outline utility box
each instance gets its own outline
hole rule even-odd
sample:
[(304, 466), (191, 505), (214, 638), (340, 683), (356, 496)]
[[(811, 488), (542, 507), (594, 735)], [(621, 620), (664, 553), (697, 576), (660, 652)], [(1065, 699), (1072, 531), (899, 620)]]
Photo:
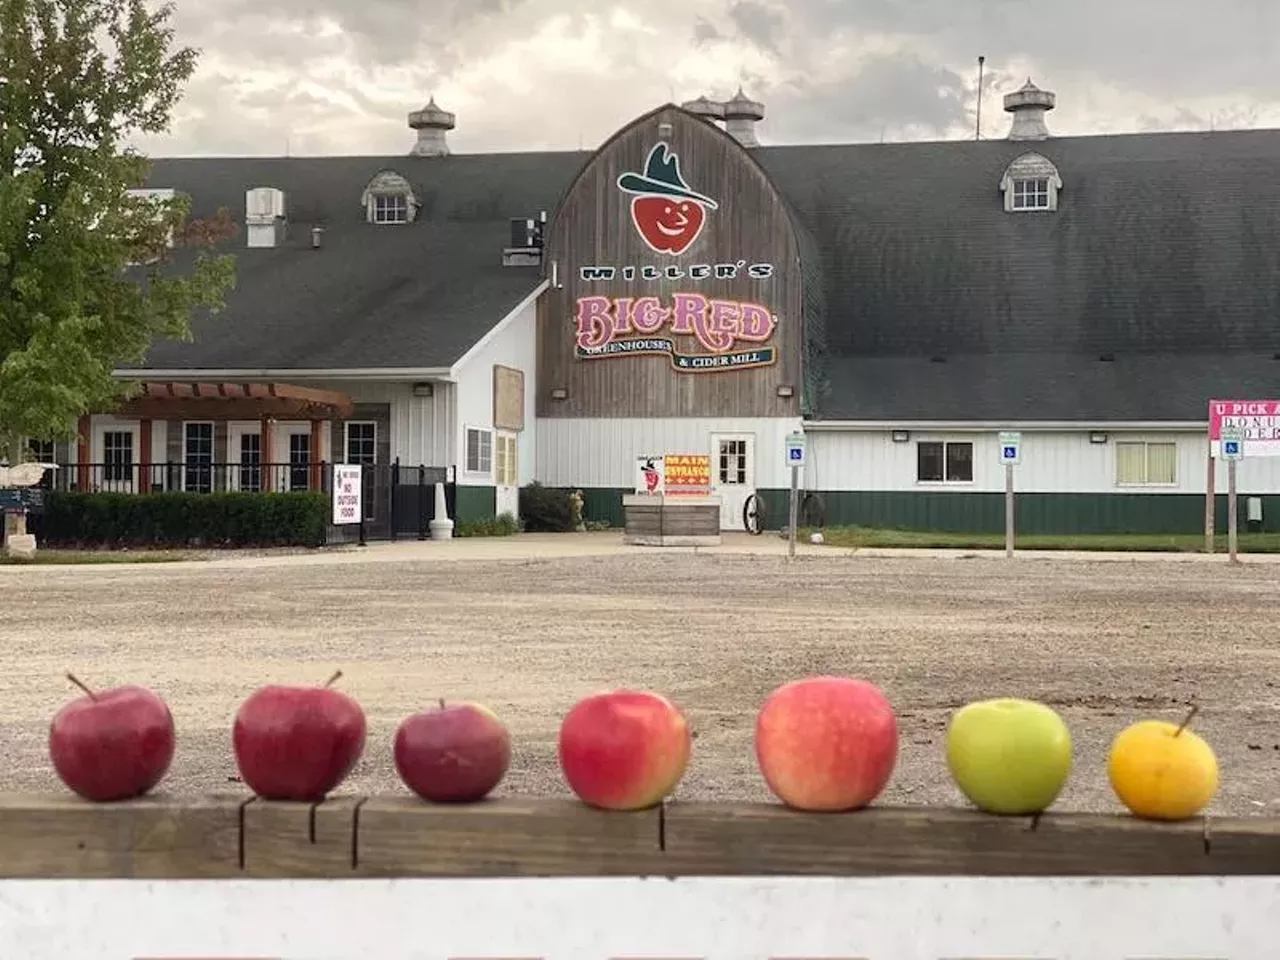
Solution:
[(1251, 496), (1246, 499), (1246, 525), (1249, 532), (1258, 533), (1263, 531), (1263, 509), (1262, 498), (1257, 496)]

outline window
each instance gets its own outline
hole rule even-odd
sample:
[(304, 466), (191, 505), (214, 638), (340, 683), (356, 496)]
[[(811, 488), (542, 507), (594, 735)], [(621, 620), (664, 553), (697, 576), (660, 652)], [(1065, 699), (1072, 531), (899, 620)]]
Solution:
[[(42, 463), (54, 463), (56, 454), (54, 442), (31, 439), (28, 443), (28, 452), (31, 460)], [(41, 489), (52, 489), (53, 479), (53, 471), (46, 471), (38, 485)]]
[(104, 480), (108, 482), (124, 482), (132, 479), (133, 450), (133, 433), (129, 431), (106, 431), (103, 435)]
[(718, 445), (718, 484), (723, 485), (744, 485), (747, 481), (747, 440), (740, 439), (721, 439)]
[(1116, 454), (1116, 485), (1172, 485), (1176, 483), (1177, 442), (1117, 442), (1115, 446)]
[(518, 487), (518, 441), (516, 435), (506, 434), (499, 434), (496, 440), (495, 463), (495, 484), (500, 487)]
[(376, 463), (377, 425), (373, 421), (351, 421), (346, 423), (346, 463), (354, 464), (370, 465)]
[(950, 442), (931, 441), (917, 443), (917, 482), (973, 482), (973, 444), (969, 442)]
[(1012, 207), (1016, 210), (1038, 210), (1050, 208), (1050, 182), (1048, 178), (1017, 179), (1013, 183), (1013, 190)]
[(261, 473), (261, 435), (256, 433), (246, 433), (240, 435), (240, 449), (239, 488), (241, 492), (261, 492), (262, 484)]
[(189, 492), (204, 493), (213, 492), (213, 469), (214, 425), (208, 422), (184, 423), (184, 489)]
[(399, 224), (408, 222), (408, 212), (409, 204), (407, 195), (399, 192), (389, 194), (376, 194), (372, 197), (373, 213), (373, 222), (379, 224)]
[(311, 438), (309, 433), (292, 433), (289, 438), (289, 490), (294, 491), (304, 491), (309, 489), (310, 442)]
[(466, 428), (465, 457), (465, 472), (475, 474), (490, 474), (492, 470), (492, 450), (493, 436), (491, 431), (484, 429)]

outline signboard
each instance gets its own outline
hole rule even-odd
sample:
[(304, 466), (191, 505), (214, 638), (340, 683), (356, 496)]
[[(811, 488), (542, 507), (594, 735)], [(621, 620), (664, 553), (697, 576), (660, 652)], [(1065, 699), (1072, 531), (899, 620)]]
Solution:
[(523, 370), (496, 364), (493, 367), (493, 424), (495, 429), (522, 432), (525, 428), (525, 383)]
[(790, 467), (803, 467), (805, 463), (806, 446), (805, 435), (800, 432), (792, 432), (786, 437), (785, 446), (785, 464)]
[(656, 880), (634, 877), (286, 880), (16, 880), (0, 882), (0, 956), (17, 960), (65, 960), (72, 957), (261, 960), (344, 960), (371, 956), (381, 960), (615, 960), (773, 960), (805, 958), (881, 960), (1133, 960), (1140, 957), (1167, 960), (1275, 960), (1275, 918), (1280, 912), (1280, 877), (1073, 878), (926, 877), (876, 878), (786, 877), (703, 877)]
[(1244, 458), (1244, 433), (1240, 428), (1233, 426), (1223, 426), (1220, 433), (1220, 454), (1223, 459), (1229, 461), (1238, 461)]
[[(575, 356), (581, 360), (653, 355), (666, 356), (674, 370), (685, 373), (723, 372), (771, 366), (777, 361), (777, 348), (772, 343), (779, 319), (761, 294), (771, 294), (775, 264), (738, 257), (708, 257), (685, 264), (676, 262), (696, 246), (711, 218), (719, 214), (721, 202), (687, 181), (680, 165), (680, 158), (667, 141), (659, 141), (651, 147), (641, 170), (624, 170), (612, 185), (629, 199), (629, 228), (651, 254), (657, 255), (659, 263), (588, 263), (578, 268), (582, 284), (607, 286), (610, 292), (578, 296), (575, 305)], [(743, 298), (699, 292), (698, 285), (709, 282), (722, 292), (726, 281), (741, 281)]]
[(1234, 428), (1241, 431), (1242, 448), (1247, 445), (1249, 458), (1280, 456), (1280, 400), (1211, 400), (1209, 404), (1209, 435), (1211, 456), (1223, 457), (1221, 442), (1224, 430)]
[(1020, 454), (1021, 434), (1017, 432), (1000, 432), (998, 441), (1000, 450), (1000, 463), (1006, 465), (1017, 465), (1020, 461)]
[(635, 491), (636, 495), (662, 495), (665, 490), (665, 456), (639, 456), (636, 462)]
[(0, 488), (0, 511), (17, 512), (27, 511), (33, 514), (43, 514), (45, 499), (45, 489), (36, 487)]
[(362, 466), (358, 464), (335, 464), (333, 470), (333, 511), (332, 524), (341, 525), (360, 523), (363, 515), (362, 502)]
[(667, 496), (705, 496), (709, 494), (711, 479), (711, 459), (709, 455), (669, 454), (663, 458), (663, 485)]

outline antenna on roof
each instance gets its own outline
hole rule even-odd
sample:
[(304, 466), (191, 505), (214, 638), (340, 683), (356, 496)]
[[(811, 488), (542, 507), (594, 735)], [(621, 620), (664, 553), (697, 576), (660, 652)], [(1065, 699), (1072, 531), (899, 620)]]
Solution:
[(978, 74), (977, 97), (975, 132), (975, 140), (981, 140), (982, 136), (982, 109), (985, 56), (981, 54), (978, 58)]

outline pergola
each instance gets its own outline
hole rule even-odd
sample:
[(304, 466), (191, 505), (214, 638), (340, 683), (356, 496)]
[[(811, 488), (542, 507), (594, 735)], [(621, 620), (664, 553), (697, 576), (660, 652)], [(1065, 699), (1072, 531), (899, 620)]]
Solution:
[[(311, 421), (311, 450), (320, 451), (324, 422), (331, 420), (350, 419), (354, 410), (350, 396), (340, 392), (286, 384), (268, 383), (143, 382), (139, 393), (124, 402), (117, 411), (120, 415), (140, 420), (140, 489), (145, 492), (150, 486), (150, 471), (153, 461), (151, 422), (155, 420), (242, 421), (261, 421), (261, 459), (263, 464), (274, 463), (271, 423), (276, 420)], [(88, 486), (89, 424), (81, 422), (79, 456), (82, 486)], [(321, 482), (319, 462), (311, 463), (311, 488), (318, 489)]]

